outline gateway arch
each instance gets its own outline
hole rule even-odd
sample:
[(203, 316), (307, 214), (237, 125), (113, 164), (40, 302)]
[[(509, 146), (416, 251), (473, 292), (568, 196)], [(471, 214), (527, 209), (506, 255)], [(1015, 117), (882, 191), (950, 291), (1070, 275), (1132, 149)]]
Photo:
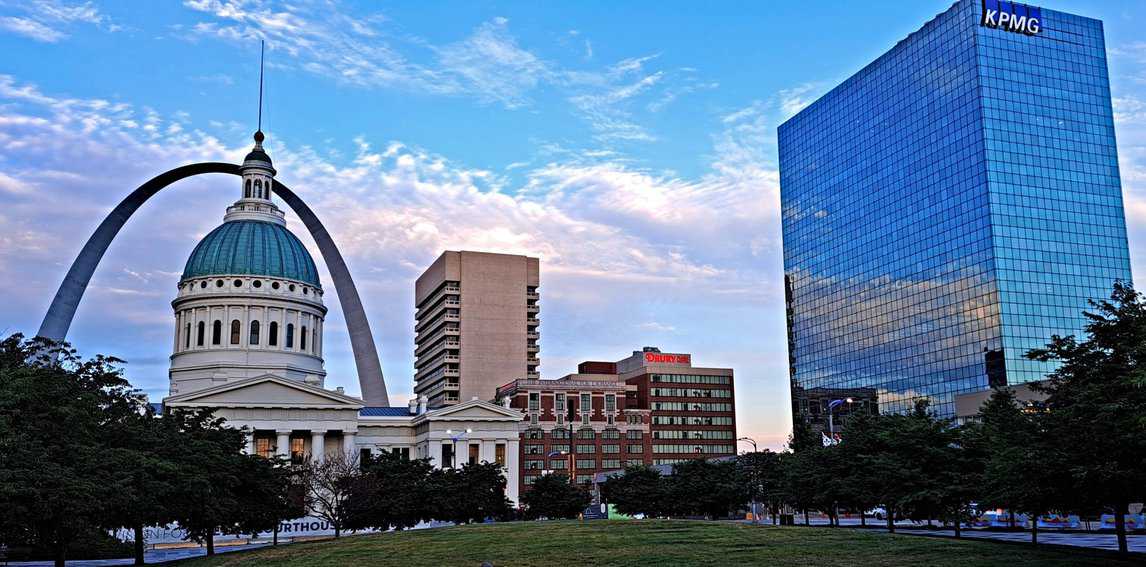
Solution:
[[(178, 167), (156, 176), (139, 187), (119, 203), (100, 224), (85, 244), (65, 276), (39, 328), (38, 336), (59, 341), (64, 340), (83, 295), (97, 266), (114, 238), (128, 220), (148, 199), (172, 183), (185, 178), (208, 173), (240, 174), (240, 165), (218, 162), (203, 162)], [(389, 406), (388, 398), (379, 358), (366, 315), (351, 275), (342, 256), (328, 232), (313, 211), (289, 188), (275, 179), (273, 190), (301, 219), (316, 243), (331, 275), (347, 325), (364, 403), (370, 406)]]

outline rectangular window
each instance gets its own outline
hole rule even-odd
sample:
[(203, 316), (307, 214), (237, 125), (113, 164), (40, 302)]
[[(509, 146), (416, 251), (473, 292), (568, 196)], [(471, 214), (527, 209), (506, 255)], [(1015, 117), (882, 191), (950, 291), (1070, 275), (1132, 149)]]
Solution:
[(478, 464), (479, 461), (480, 445), (476, 444), (470, 444), (468, 448), (468, 464), (475, 465), (473, 464)]
[(608, 444), (610, 445), (602, 445), (601, 448), (602, 453), (620, 453), (620, 445)]
[(565, 412), (565, 393), (555, 393), (555, 412), (559, 414), (559, 415)]
[(441, 450), (441, 464), (442, 468), (452, 468), (454, 465), (454, 446), (451, 444), (443, 444)]
[(497, 443), (495, 447), (495, 461), (498, 465), (505, 466), (506, 464), (506, 445), (501, 443)]
[(616, 411), (616, 396), (613, 394), (607, 394), (605, 397), (605, 409), (606, 413), (612, 413)]
[(394, 447), (390, 449), (392, 454), (399, 455), (406, 459), (409, 459), (410, 453), (410, 449), (407, 447)]
[(569, 463), (568, 459), (552, 459), (549, 463), (549, 469), (558, 469), (563, 470), (568, 468)]
[(265, 437), (261, 437), (256, 439), (255, 444), (256, 450), (256, 454), (265, 458), (270, 458), (274, 455), (272, 439)]
[(544, 460), (535, 460), (531, 459), (525, 461), (525, 470), (538, 470), (543, 469), (544, 465)]
[(569, 444), (553, 444), (550, 449), (554, 452), (567, 452), (571, 449)]
[(577, 469), (582, 470), (588, 469), (592, 469), (596, 468), (596, 459), (577, 459), (576, 463)]
[(600, 468), (605, 469), (621, 469), (621, 463), (620, 459), (602, 459)]
[(536, 392), (529, 393), (528, 408), (530, 412), (535, 412), (539, 411), (539, 407), (540, 393)]
[(641, 440), (643, 437), (643, 431), (639, 430), (628, 430), (626, 433), (626, 439), (633, 440)]
[(587, 393), (581, 393), (580, 396), (580, 408), (579, 406), (580, 413), (587, 415), (592, 411), (591, 400), (591, 394)]
[(530, 455), (535, 455), (543, 453), (543, 445), (537, 444), (529, 444), (525, 446), (525, 454)]
[(577, 447), (577, 453), (581, 454), (596, 453), (596, 446), (592, 444), (578, 444)]
[(627, 452), (632, 453), (643, 453), (643, 445), (635, 445), (629, 444), (631, 445), (627, 445)]
[(290, 440), (290, 458), (292, 463), (297, 464), (302, 463), (305, 458), (305, 446), (306, 440), (301, 437), (292, 437)]
[(577, 474), (576, 477), (576, 482), (579, 484), (588, 484), (592, 482), (593, 476), (592, 474)]

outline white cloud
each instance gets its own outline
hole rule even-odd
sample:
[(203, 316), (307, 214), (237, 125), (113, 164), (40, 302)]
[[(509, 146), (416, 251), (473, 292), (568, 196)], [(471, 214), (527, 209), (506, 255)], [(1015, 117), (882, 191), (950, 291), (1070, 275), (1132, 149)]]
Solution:
[(22, 17), (10, 17), (0, 17), (0, 29), (24, 36), (34, 40), (42, 42), (54, 43), (67, 36), (62, 32), (54, 29), (46, 25), (31, 19)]
[(0, 16), (0, 29), (46, 43), (54, 43), (68, 37), (66, 30), (76, 24), (88, 24), (110, 31), (119, 31), (121, 27), (111, 22), (110, 18), (103, 14), (90, 2), (76, 3), (59, 0), (30, 0), (6, 6), (17, 11), (19, 15)]

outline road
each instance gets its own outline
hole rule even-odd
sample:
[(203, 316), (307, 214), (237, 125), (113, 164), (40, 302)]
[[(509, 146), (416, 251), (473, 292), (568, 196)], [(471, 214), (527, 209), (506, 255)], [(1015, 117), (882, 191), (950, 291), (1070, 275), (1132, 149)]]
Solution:
[[(1053, 544), (1112, 550), (1117, 550), (1117, 538), (1112, 532), (1067, 533), (1045, 530), (1039, 533), (1039, 544)], [(1030, 542), (1030, 532), (1016, 532), (994, 531), (979, 529), (964, 529), (962, 535), (967, 538), (1022, 542)], [(954, 537), (954, 531), (950, 529), (929, 529), (909, 521), (898, 521), (896, 525), (896, 533), (940, 537)], [(1128, 535), (1128, 547), (1133, 552), (1146, 553), (1146, 535)], [(841, 527), (859, 527), (861, 521), (857, 518), (841, 518)], [(867, 522), (869, 528), (886, 532), (885, 523), (869, 518)], [(812, 516), (809, 523), (814, 526), (828, 526), (828, 518)], [(802, 524), (802, 516), (797, 516), (796, 521)], [(768, 521), (768, 517), (761, 520)]]

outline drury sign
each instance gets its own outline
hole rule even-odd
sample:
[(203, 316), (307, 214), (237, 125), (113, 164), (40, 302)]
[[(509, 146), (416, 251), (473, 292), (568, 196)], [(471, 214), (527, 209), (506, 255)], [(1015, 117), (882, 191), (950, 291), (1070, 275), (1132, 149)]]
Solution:
[(1013, 2), (997, 0), (983, 0), (983, 11), (981, 23), (983, 26), (1030, 35), (1035, 35), (1041, 32), (1042, 26), (1041, 9), (1039, 8)]

